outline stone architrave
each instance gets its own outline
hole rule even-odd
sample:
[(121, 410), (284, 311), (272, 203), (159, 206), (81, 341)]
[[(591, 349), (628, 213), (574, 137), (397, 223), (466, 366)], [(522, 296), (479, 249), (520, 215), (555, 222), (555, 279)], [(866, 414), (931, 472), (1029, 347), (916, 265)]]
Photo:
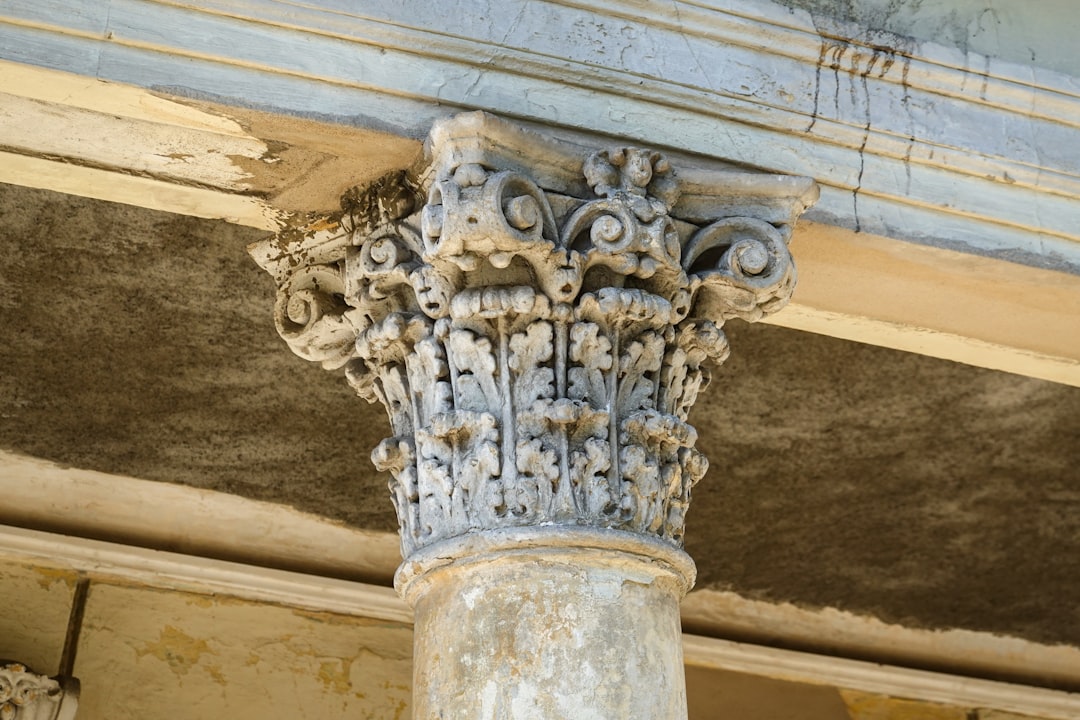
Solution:
[(76, 714), (78, 695), (78, 681), (72, 678), (53, 678), (37, 674), (21, 663), (10, 661), (0, 661), (0, 720), (73, 720)]
[(686, 713), (678, 603), (694, 581), (694, 564), (681, 548), (691, 489), (708, 467), (686, 415), (709, 378), (708, 364), (722, 362), (729, 352), (722, 326), (731, 317), (753, 322), (785, 305), (796, 278), (786, 244), (796, 219), (817, 197), (810, 179), (736, 171), (705, 161), (674, 166), (661, 152), (633, 147), (587, 148), (526, 131), (480, 112), (437, 123), (427, 140), (422, 168), (392, 175), (345, 198), (343, 216), (255, 245), (251, 253), (277, 280), (276, 328), (296, 354), (331, 369), (342, 368), (359, 395), (386, 407), (392, 432), (371, 454), (377, 469), (389, 471), (404, 560), (395, 584), (415, 610), (415, 718), (607, 719), (684, 718)]

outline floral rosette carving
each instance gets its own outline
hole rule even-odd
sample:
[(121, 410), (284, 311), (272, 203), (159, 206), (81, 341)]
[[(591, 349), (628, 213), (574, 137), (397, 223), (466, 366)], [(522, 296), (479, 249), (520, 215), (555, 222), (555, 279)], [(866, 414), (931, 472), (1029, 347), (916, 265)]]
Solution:
[(362, 396), (385, 405), (393, 433), (371, 454), (376, 467), (392, 474), (391, 493), (400, 523), (403, 555), (442, 539), (494, 528), (544, 524), (583, 525), (645, 533), (681, 546), (691, 489), (705, 473), (708, 461), (694, 449), (697, 432), (687, 422), (688, 411), (709, 380), (707, 365), (725, 360), (729, 348), (721, 326), (728, 318), (755, 320), (782, 307), (794, 287), (795, 273), (786, 245), (787, 226), (755, 217), (725, 216), (706, 223), (682, 221), (672, 213), (680, 198), (680, 180), (670, 162), (657, 151), (626, 147), (592, 153), (578, 162), (587, 193), (542, 186), (513, 167), (455, 157), (433, 157), (431, 178), (417, 182), (397, 174), (360, 193), (360, 217), (345, 216), (341, 233), (317, 245), (323, 256), (280, 272), (279, 328), (295, 351), (328, 367), (345, 366), (348, 380)]

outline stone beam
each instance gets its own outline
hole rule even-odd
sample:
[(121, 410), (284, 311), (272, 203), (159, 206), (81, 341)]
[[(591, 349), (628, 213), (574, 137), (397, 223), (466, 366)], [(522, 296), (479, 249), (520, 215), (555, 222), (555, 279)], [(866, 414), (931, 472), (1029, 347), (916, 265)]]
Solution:
[[(746, 0), (709, 4), (685, 2), (629, 10), (624, 2), (486, 0), (472, 5), (472, 12), (444, 13), (418, 2), (352, 4), (329, 0), (293, 5), (264, 0), (183, 2), (68, 0), (64, 13), (35, 0), (9, 0), (0, 11), (0, 58), (222, 103), (421, 138), (435, 120), (465, 109), (480, 109), (545, 125), (625, 137), (645, 146), (663, 145), (772, 171), (813, 176), (822, 186), (822, 199), (809, 218), (865, 232), (1049, 267), (1080, 269), (1080, 234), (1075, 221), (1080, 161), (1080, 110), (1075, 61), (1044, 62), (1071, 41), (1063, 1), (1028, 13), (1023, 3), (1012, 2), (1013, 22), (986, 33), (983, 14), (959, 20), (964, 11), (911, 3), (892, 13), (866, 12), (868, 27), (789, 7), (811, 3)], [(906, 11), (916, 14), (911, 26), (952, 25), (933, 42), (883, 30)], [(1005, 59), (976, 52), (991, 35), (1024, 51)], [(956, 45), (941, 44), (956, 33)]]
[[(95, 78), (0, 60), (0, 182), (35, 187), (171, 212), (224, 220), (274, 231), (304, 222), (308, 212), (333, 212), (348, 188), (370, 182), (391, 169), (408, 167), (421, 150), (419, 141), (378, 131), (202, 102)], [(1080, 386), (1080, 275), (1018, 264), (1004, 259), (852, 229), (820, 218), (799, 223), (789, 247), (802, 272), (799, 287), (786, 311), (767, 320), (784, 326)]]
[(0, 60), (0, 182), (44, 189), (179, 214), (215, 219), (276, 232), (312, 212), (336, 211), (341, 195), (350, 187), (412, 162), (420, 147), (416, 141), (371, 130), (353, 128), (170, 97), (133, 86)]
[(377, 467), (390, 472), (404, 560), (394, 583), (415, 612), (414, 695), (417, 718), (453, 717), (548, 718), (686, 718), (678, 603), (694, 582), (694, 564), (681, 549), (691, 489), (708, 467), (686, 417), (714, 364), (730, 352), (722, 327), (731, 317), (753, 322), (787, 304), (796, 276), (787, 246), (795, 220), (818, 196), (812, 179), (733, 171), (717, 163), (677, 168), (659, 151), (629, 147), (583, 148), (530, 132), (480, 112), (435, 124), (426, 145), (424, 163), (412, 173), (395, 173), (345, 199), (341, 222), (323, 221), (314, 232), (290, 232), (252, 248), (257, 261), (279, 282), (276, 328), (296, 354), (330, 369), (342, 368), (359, 395), (385, 405), (392, 433), (371, 455)]

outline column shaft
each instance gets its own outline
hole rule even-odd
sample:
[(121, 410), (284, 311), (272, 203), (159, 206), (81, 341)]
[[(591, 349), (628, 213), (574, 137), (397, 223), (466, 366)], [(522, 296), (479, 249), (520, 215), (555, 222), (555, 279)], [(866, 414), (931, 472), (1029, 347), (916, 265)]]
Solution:
[[(549, 531), (524, 531), (477, 539), (472, 548), (436, 547), (404, 565), (398, 584), (415, 608), (414, 683), (414, 719), (465, 718), (483, 720), (681, 720), (687, 717), (679, 608), (693, 566), (686, 554), (628, 537), (623, 533)], [(560, 545), (567, 540), (577, 543), (577, 547)], [(459, 553), (464, 559), (444, 560)], [(542, 538), (548, 546), (533, 545)]]

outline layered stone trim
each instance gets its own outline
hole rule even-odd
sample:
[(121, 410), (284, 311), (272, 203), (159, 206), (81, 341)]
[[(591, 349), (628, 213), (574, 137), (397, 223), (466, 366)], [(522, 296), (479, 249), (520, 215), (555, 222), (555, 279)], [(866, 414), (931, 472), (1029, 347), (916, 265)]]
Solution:
[(636, 564), (641, 565), (637, 572), (648, 566), (647, 574), (663, 579), (675, 597), (682, 598), (694, 585), (696, 578), (696, 565), (686, 552), (661, 539), (645, 534), (585, 526), (536, 525), (525, 527), (509, 527), (462, 535), (442, 541), (416, 551), (399, 566), (394, 579), (395, 588), (409, 605), (415, 607), (419, 598), (424, 597), (432, 583), (438, 584), (441, 575), (471, 564), (488, 565), (510, 559), (530, 563), (538, 560), (579, 564), (572, 558), (592, 556), (594, 560), (611, 568)]
[(70, 720), (74, 717), (78, 691), (72, 692), (64, 686), (74, 681), (68, 680), (66, 684), (60, 680), (37, 674), (21, 663), (10, 661), (0, 661), (0, 720)]
[(424, 167), (417, 173), (397, 173), (346, 198), (344, 216), (303, 234), (279, 237), (252, 250), (258, 261), (279, 280), (276, 327), (295, 353), (329, 368), (342, 368), (359, 395), (386, 406), (393, 434), (372, 452), (376, 467), (389, 471), (405, 557), (428, 544), (481, 530), (536, 525), (588, 526), (646, 534), (681, 547), (691, 488), (703, 475), (708, 463), (694, 448), (696, 433), (686, 415), (709, 378), (708, 362), (721, 363), (729, 352), (722, 325), (730, 317), (753, 321), (784, 306), (794, 286), (795, 273), (786, 245), (794, 220), (817, 196), (811, 180), (688, 165), (678, 169), (660, 152), (626, 146), (594, 150), (536, 135), (479, 112), (437, 124), (427, 142)]

